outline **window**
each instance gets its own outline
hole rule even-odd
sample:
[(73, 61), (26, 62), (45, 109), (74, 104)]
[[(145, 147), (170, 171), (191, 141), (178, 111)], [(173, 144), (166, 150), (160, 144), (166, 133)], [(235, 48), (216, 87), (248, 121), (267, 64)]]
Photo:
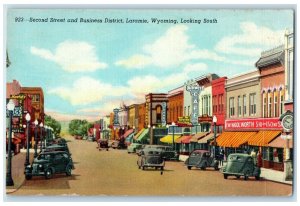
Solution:
[(188, 106), (188, 116), (190, 116), (190, 106)]
[(161, 116), (162, 108), (159, 104), (156, 108), (156, 121), (157, 123), (161, 123)]
[(283, 91), (280, 91), (280, 115), (283, 114), (284, 110), (283, 112), (284, 104), (284, 100)]
[(210, 97), (208, 95), (204, 95), (202, 98), (202, 115), (204, 114), (208, 114), (206, 115), (210, 114), (209, 109), (210, 111), (210, 104), (209, 106)]
[(230, 97), (232, 98), (229, 98), (229, 117), (235, 116), (234, 115), (234, 97)]
[(220, 98), (220, 103), (221, 107), (219, 111), (219, 112), (223, 112), (224, 107), (223, 109), (224, 105), (223, 104), (223, 94), (219, 96)]
[(246, 99), (246, 95), (243, 95), (243, 115), (246, 115), (246, 107), (247, 103)]
[(272, 117), (272, 100), (271, 93), (269, 93), (268, 96), (269, 101), (268, 102), (268, 117)]
[(277, 94), (274, 98), (274, 117), (278, 117), (278, 99)]
[(33, 94), (35, 95), (31, 95), (32, 99), (32, 102), (39, 102), (40, 100), (40, 95), (38, 94)]
[(186, 112), (186, 105), (184, 108), (184, 115), (185, 117), (187, 113)]
[(238, 96), (238, 116), (241, 116), (242, 114), (242, 107), (241, 96)]
[(251, 94), (250, 95), (250, 114), (251, 116), (256, 115), (256, 100), (255, 102), (256, 95), (257, 94), (253, 93)]
[(263, 99), (263, 117), (265, 117), (266, 119), (267, 115), (267, 99), (266, 94), (264, 94)]

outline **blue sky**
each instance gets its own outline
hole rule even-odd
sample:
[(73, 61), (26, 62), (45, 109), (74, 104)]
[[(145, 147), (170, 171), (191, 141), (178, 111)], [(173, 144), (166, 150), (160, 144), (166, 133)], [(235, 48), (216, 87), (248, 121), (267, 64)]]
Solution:
[[(259, 57), (261, 51), (269, 49), (283, 43), (283, 36), (285, 29), (293, 30), (293, 12), (289, 10), (144, 10), (46, 10), (29, 10), (20, 9), (16, 10), (8, 10), (7, 26), (7, 49), (12, 63), (7, 72), (7, 81), (18, 80), (22, 86), (39, 86), (43, 88), (45, 99), (45, 112), (60, 120), (66, 120), (77, 118), (95, 120), (109, 113), (123, 101), (128, 104), (144, 102), (145, 94), (151, 92), (166, 92), (183, 84), (187, 80), (208, 73), (215, 73), (221, 76), (230, 76), (255, 69), (254, 64)], [(103, 19), (107, 18), (130, 19), (147, 19), (149, 24), (85, 23), (79, 23), (80, 18)], [(15, 22), (15, 17), (23, 17), (25, 21), (31, 18), (53, 18), (78, 19), (77, 23), (63, 23)], [(202, 19), (202, 24), (175, 24), (167, 23), (157, 24), (151, 23), (151, 18), (166, 19), (175, 19), (179, 22), (183, 19)], [(203, 24), (204, 18), (209, 19), (216, 19), (218, 23)]]

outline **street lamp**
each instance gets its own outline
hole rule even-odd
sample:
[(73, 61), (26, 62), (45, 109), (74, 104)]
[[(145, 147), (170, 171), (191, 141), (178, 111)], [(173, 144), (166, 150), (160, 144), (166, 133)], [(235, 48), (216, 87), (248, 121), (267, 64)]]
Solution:
[(31, 118), (29, 113), (27, 113), (25, 117), (27, 123), (27, 127), (26, 142), (26, 158), (24, 166), (26, 167), (26, 166), (30, 164), (29, 161), (29, 135), (30, 137), (29, 132), (29, 125)]
[(216, 126), (217, 118), (214, 114), (213, 118), (214, 128), (214, 157), (216, 157), (216, 144), (217, 146), (216, 139)]
[(11, 174), (11, 161), (12, 157), (11, 150), (12, 130), (12, 119), (13, 113), (15, 106), (15, 105), (12, 99), (10, 99), (7, 105), (7, 109), (9, 113), (9, 125), (8, 148), (8, 156), (7, 163), (6, 180), (6, 186), (13, 186), (14, 184)]
[(174, 132), (175, 122), (172, 122), (172, 126), (171, 124), (172, 128), (172, 145), (173, 151), (175, 149), (175, 145), (174, 136)]
[(44, 145), (46, 149), (47, 146), (47, 142), (49, 139), (49, 130), (50, 130), (48, 125), (45, 125), (44, 129), (45, 127), (45, 134)]
[(44, 141), (43, 134), (43, 126), (44, 126), (42, 122), (41, 122), (39, 126), (40, 126), (40, 132), (41, 146), (41, 152), (43, 148), (43, 139)]
[(35, 129), (35, 134), (34, 139), (35, 143), (34, 148), (34, 158), (38, 157), (37, 156), (37, 132), (38, 120), (36, 120), (34, 121)]

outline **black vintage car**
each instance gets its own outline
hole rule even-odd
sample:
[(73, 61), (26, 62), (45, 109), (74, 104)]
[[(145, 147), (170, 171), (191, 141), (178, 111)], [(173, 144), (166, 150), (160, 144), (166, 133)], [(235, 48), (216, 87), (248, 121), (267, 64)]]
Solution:
[(185, 164), (189, 170), (193, 167), (199, 168), (203, 170), (204, 170), (208, 167), (212, 167), (216, 170), (218, 170), (219, 161), (211, 155), (210, 151), (206, 150), (194, 150), (189, 156), (187, 160), (186, 159)]
[(49, 146), (47, 146), (44, 150), (44, 152), (60, 151), (64, 151), (68, 153), (70, 153), (67, 144), (63, 145), (59, 144), (53, 144)]
[(250, 155), (246, 154), (238, 153), (233, 153), (235, 154), (230, 154), (227, 159), (227, 164), (219, 170), (223, 173), (224, 177), (224, 179), (227, 179), (229, 175), (230, 176), (235, 176), (236, 178), (240, 178), (240, 176), (244, 176), (244, 180), (247, 180), (249, 177), (254, 176), (256, 180), (259, 180), (261, 171), (259, 167), (258, 166), (254, 164), (254, 160), (253, 159)]
[(157, 145), (145, 145), (144, 147), (138, 150), (136, 150), (136, 151), (139, 156), (141, 155), (143, 150), (146, 150), (151, 148), (156, 149), (161, 151), (162, 155), (162, 157), (166, 160), (177, 160), (177, 161), (179, 160), (179, 156), (178, 152), (175, 151), (171, 146)]
[(162, 172), (164, 170), (165, 162), (162, 156), (162, 154), (161, 150), (150, 148), (149, 149), (145, 149), (141, 152), (141, 156), (138, 157), (137, 164), (139, 169), (145, 170), (145, 168), (147, 168), (151, 167), (157, 169), (159, 168)]
[(109, 149), (109, 145), (108, 140), (104, 139), (99, 139), (98, 142), (98, 147), (99, 151), (102, 149), (106, 149), (107, 152)]
[(52, 178), (54, 174), (60, 173), (64, 173), (68, 176), (71, 176), (72, 172), (72, 169), (74, 169), (74, 167), (72, 159), (69, 153), (62, 151), (54, 151), (52, 152), (43, 152), (38, 155), (34, 160), (32, 164), (25, 167), (25, 177), (28, 181), (29, 180), (34, 176), (43, 176), (47, 179), (48, 179)]

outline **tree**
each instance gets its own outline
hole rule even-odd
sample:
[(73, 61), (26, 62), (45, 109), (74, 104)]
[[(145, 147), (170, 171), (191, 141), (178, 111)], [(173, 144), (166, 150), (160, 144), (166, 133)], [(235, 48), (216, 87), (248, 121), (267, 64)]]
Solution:
[(53, 132), (55, 136), (56, 137), (60, 136), (61, 129), (61, 125), (60, 122), (59, 122), (50, 116), (48, 115), (46, 115), (45, 118), (45, 125), (50, 126), (52, 129), (53, 127)]
[(93, 124), (88, 122), (86, 121), (88, 120), (84, 120), (74, 119), (75, 120), (71, 120), (71, 122), (69, 124), (69, 133), (72, 135), (77, 135), (82, 136), (86, 135), (89, 128), (93, 127)]

